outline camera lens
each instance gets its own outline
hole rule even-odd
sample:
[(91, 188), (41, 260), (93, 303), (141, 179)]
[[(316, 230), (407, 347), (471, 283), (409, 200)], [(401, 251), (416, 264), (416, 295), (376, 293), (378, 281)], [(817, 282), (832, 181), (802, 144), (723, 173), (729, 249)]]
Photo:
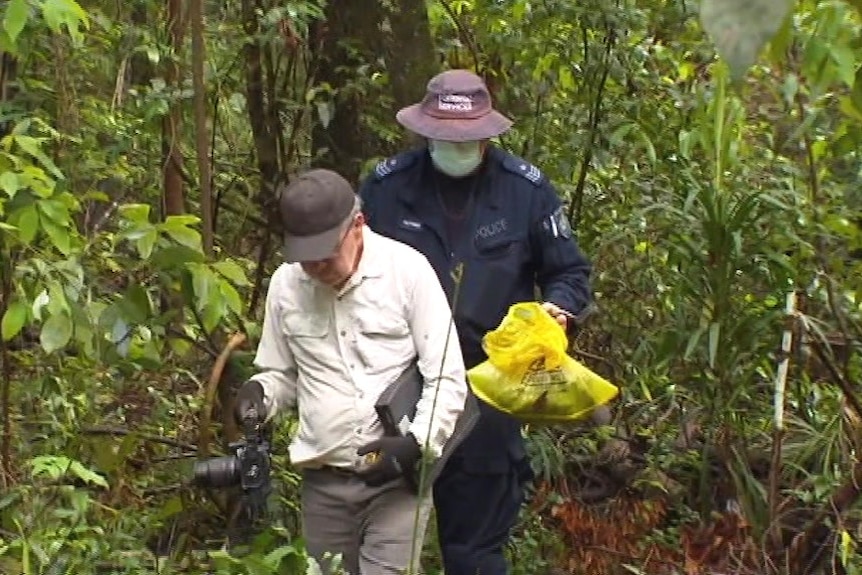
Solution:
[(240, 480), (240, 469), (238, 459), (234, 456), (226, 456), (222, 457), (212, 458), (196, 462), (194, 468), (194, 482), (198, 485), (213, 488), (220, 488), (232, 486), (238, 484)]

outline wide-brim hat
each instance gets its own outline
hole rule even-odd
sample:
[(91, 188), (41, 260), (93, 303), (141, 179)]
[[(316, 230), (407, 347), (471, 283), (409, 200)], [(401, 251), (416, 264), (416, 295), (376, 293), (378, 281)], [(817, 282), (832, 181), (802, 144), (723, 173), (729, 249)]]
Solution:
[(484, 81), (477, 75), (467, 70), (448, 70), (435, 76), (428, 82), (426, 95), (421, 102), (402, 108), (396, 115), (397, 121), (406, 128), (419, 135), (430, 139), (455, 142), (482, 140), (492, 138), (506, 132), (514, 124), (511, 120), (493, 108), (490, 94)]
[(279, 206), (283, 227), (283, 238), (282, 255), (287, 263), (318, 261), (331, 257), (338, 247), (344, 233), (358, 207), (358, 199), (352, 187), (347, 180), (334, 171), (323, 169), (314, 169), (303, 173), (279, 190)]

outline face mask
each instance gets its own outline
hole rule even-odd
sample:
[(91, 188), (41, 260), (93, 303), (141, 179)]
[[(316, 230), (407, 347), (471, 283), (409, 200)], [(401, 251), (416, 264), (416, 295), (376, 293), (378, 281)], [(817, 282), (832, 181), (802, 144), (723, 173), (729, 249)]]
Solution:
[(452, 177), (463, 177), (469, 175), (478, 167), (482, 160), (481, 145), (479, 141), (469, 142), (452, 142), (432, 140), (429, 143), (429, 151), (433, 164), (442, 172)]

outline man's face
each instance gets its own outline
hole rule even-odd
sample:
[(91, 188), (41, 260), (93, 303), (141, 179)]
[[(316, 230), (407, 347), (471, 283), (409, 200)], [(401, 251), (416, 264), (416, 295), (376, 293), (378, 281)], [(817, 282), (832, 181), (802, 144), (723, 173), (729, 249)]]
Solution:
[(307, 261), (299, 263), (303, 270), (311, 277), (324, 284), (337, 288), (343, 285), (355, 270), (363, 245), (362, 232), (364, 224), (364, 217), (362, 213), (357, 213), (350, 222), (342, 238), (336, 247), (332, 255), (325, 259), (313, 261)]

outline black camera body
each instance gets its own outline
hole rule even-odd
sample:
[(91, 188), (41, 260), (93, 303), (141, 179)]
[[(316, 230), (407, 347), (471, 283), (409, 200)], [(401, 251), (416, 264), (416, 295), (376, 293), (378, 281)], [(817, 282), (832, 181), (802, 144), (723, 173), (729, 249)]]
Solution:
[(243, 419), (244, 439), (229, 444), (230, 455), (202, 460), (195, 463), (193, 484), (206, 488), (221, 488), (240, 487), (243, 494), (245, 513), (252, 524), (266, 515), (266, 501), (271, 491), (271, 459), (269, 443), (264, 436), (260, 419), (255, 410), (251, 408)]

